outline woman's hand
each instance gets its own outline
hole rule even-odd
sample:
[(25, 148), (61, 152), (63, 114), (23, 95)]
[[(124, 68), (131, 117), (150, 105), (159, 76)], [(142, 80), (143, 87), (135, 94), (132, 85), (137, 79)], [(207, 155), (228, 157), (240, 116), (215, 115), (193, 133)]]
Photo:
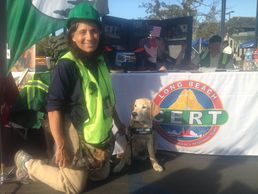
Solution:
[(158, 71), (163, 72), (167, 71), (167, 69), (163, 64), (159, 69)]
[(126, 127), (121, 121), (119, 118), (118, 114), (115, 108), (114, 107), (113, 114), (113, 118), (116, 126), (118, 130), (118, 132), (120, 135), (124, 135), (126, 132)]
[(120, 122), (118, 126), (117, 125), (118, 132), (121, 136), (122, 135), (126, 134), (126, 126), (122, 123)]
[(55, 162), (60, 168), (67, 167), (69, 165), (70, 165), (71, 160), (70, 157), (70, 156), (67, 150), (64, 146), (57, 146), (56, 152), (55, 155)]
[(70, 159), (68, 150), (66, 146), (64, 132), (63, 124), (64, 122), (64, 118), (62, 117), (62, 113), (59, 111), (52, 111), (48, 113), (49, 122), (51, 133), (54, 139), (56, 147), (55, 156), (55, 162), (58, 166), (62, 168), (67, 166), (69, 165), (71, 160)]

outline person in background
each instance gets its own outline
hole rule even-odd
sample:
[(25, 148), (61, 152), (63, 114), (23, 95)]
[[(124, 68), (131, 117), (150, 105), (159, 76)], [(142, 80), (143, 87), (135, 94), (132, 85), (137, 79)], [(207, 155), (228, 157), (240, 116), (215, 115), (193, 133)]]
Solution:
[(161, 72), (166, 72), (164, 71), (172, 70), (174, 67), (177, 61), (178, 60), (174, 58), (169, 55), (169, 47), (165, 40), (161, 38), (159, 38), (157, 44), (158, 42), (157, 59), (157, 70)]
[(232, 48), (229, 46), (229, 42), (226, 40), (224, 40), (223, 45), (223, 53), (231, 55), (233, 54)]
[(148, 37), (141, 40), (139, 44), (141, 45), (139, 46), (143, 48), (145, 52), (144, 53), (144, 59), (145, 59), (143, 64), (137, 69), (142, 70), (149, 70), (153, 71), (157, 69), (157, 63), (158, 45), (158, 37), (156, 36), (154, 36), (150, 33)]
[(115, 98), (112, 87), (111, 78), (102, 54), (102, 49), (100, 36), (101, 32), (101, 25), (100, 18), (96, 10), (89, 4), (85, 2), (77, 5), (70, 11), (67, 22), (68, 32), (68, 43), (70, 50), (60, 58), (54, 70), (53, 78), (50, 85), (47, 102), (47, 107), (50, 129), (55, 142), (55, 160), (54, 164), (46, 163), (42, 160), (35, 159), (23, 150), (19, 150), (15, 156), (15, 163), (17, 168), (16, 175), (18, 180), (25, 181), (29, 179), (42, 182), (59, 191), (67, 193), (79, 193), (84, 190), (88, 179), (95, 180), (102, 180), (108, 177), (110, 172), (110, 160), (114, 145), (114, 137), (112, 133), (112, 123), (114, 122), (121, 133), (125, 131), (125, 126), (119, 119), (115, 109)]
[(248, 70), (246, 71), (250, 70), (253, 70), (254, 66), (253, 53), (253, 49), (251, 48), (247, 48), (245, 53), (244, 56), (243, 66), (243, 70)]
[(208, 48), (203, 51), (198, 55), (194, 58), (193, 57), (192, 63), (200, 67), (206, 67), (218, 69), (229, 69), (233, 68), (232, 55), (228, 54), (222, 52), (221, 48), (222, 38), (218, 35), (214, 35), (209, 39), (209, 43)]
[(143, 63), (139, 66), (138, 70), (142, 70), (161, 71), (166, 71), (170, 65), (175, 63), (175, 59), (169, 56), (168, 46), (165, 41), (161, 36), (160, 38), (161, 31), (161, 27), (159, 26), (152, 26), (148, 37), (143, 39), (139, 42), (139, 46), (143, 48), (145, 52), (144, 51), (143, 59), (144, 57)]
[(152, 26), (152, 29), (151, 29), (148, 37), (146, 38), (141, 39), (139, 43), (140, 48), (144, 48), (144, 55), (141, 55), (142, 61), (141, 65), (139, 65), (138, 70), (149, 70), (154, 71), (165, 72), (173, 69), (178, 65), (184, 60), (184, 50), (186, 46), (183, 44), (187, 44), (186, 43), (182, 43), (182, 49), (183, 51), (181, 55), (176, 58), (171, 57), (169, 51), (169, 47), (168, 42), (164, 38), (160, 36), (162, 28), (159, 26)]
[[(187, 46), (186, 42), (184, 40), (181, 44), (181, 49), (176, 59), (175, 68), (180, 69), (180, 66), (185, 65), (183, 64), (184, 62), (185, 54)], [(193, 69), (190, 63), (190, 69)]]
[(185, 55), (186, 55), (187, 48), (187, 44), (186, 41), (181, 41), (179, 45), (181, 46), (180, 50), (176, 58), (175, 57), (175, 62), (173, 66), (174, 69), (177, 70), (194, 70), (198, 69), (198, 66), (197, 66), (190, 61), (191, 62), (186, 61)]

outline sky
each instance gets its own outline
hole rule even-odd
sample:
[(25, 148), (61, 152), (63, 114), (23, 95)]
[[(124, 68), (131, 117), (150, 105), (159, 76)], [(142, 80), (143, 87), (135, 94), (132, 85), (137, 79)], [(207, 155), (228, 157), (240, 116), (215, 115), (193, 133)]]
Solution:
[[(146, 16), (145, 9), (143, 8), (139, 8), (139, 4), (140, 5), (144, 2), (151, 2), (151, 0), (108, 0), (109, 2), (109, 8), (110, 14), (108, 15), (112, 16), (129, 19), (137, 19), (137, 18)], [(226, 0), (226, 13), (229, 12), (234, 12), (230, 14), (230, 18), (239, 16), (246, 17), (255, 17), (256, 15), (256, 4), (257, 0)], [(170, 4), (179, 4), (177, 3), (182, 1), (178, 0), (160, 0)], [(202, 12), (206, 13), (209, 8), (206, 6), (204, 6), (200, 8)], [(217, 0), (218, 2), (218, 10), (221, 10), (221, 1)], [(205, 3), (210, 4), (208, 3), (213, 1), (211, 0), (204, 0)], [(229, 16), (229, 13), (226, 17), (226, 20)]]

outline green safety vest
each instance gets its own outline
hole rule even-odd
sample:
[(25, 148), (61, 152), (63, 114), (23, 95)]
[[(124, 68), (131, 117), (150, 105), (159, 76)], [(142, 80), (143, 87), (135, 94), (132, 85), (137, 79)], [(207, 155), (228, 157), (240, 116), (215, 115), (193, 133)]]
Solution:
[(20, 125), (26, 128), (37, 128), (37, 129), (41, 127), (42, 120), (43, 120), (46, 113), (45, 104), (46, 106), (46, 98), (48, 93), (48, 89), (51, 77), (51, 73), (52, 72), (48, 71), (47, 72), (35, 73), (29, 81), (25, 84), (23, 89), (20, 91), (9, 120)]
[(45, 110), (43, 111), (43, 110), (45, 107), (46, 100), (45, 99), (48, 92), (49, 85), (50, 81), (50, 72), (45, 72), (47, 73), (34, 74), (32, 78), (33, 79), (28, 80), (28, 81), (24, 87), (25, 92), (26, 90), (27, 102), (27, 106), (28, 110), (34, 110), (45, 112)]
[[(203, 67), (209, 67), (210, 65), (210, 53), (208, 49), (207, 49), (201, 53), (200, 56), (200, 65)], [(221, 53), (218, 63), (218, 64), (217, 68), (220, 69), (225, 69), (227, 65), (230, 61), (231, 57), (231, 55), (223, 53)]]
[(111, 131), (113, 120), (112, 118), (114, 105), (115, 105), (115, 99), (113, 91), (111, 82), (111, 78), (103, 57), (102, 56), (98, 57), (98, 80), (94, 77), (90, 71), (86, 68), (81, 60), (74, 57), (72, 53), (68, 52), (60, 59), (69, 59), (74, 61), (79, 70), (82, 81), (82, 86), (86, 107), (88, 111), (89, 117), (88, 119), (84, 121), (83, 126), (83, 134), (79, 133), (87, 143), (92, 144), (100, 144), (104, 143), (108, 138)]

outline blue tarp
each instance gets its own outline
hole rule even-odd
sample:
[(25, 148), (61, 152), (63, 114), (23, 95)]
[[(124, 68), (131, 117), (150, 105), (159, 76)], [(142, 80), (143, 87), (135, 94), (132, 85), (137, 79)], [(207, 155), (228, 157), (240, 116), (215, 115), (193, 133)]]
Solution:
[(192, 42), (192, 46), (194, 47), (200, 44), (203, 46), (208, 46), (208, 41), (201, 38), (197, 39)]
[(255, 48), (256, 44), (256, 41), (254, 40), (249, 40), (245, 42), (241, 44), (240, 43), (240, 48)]

